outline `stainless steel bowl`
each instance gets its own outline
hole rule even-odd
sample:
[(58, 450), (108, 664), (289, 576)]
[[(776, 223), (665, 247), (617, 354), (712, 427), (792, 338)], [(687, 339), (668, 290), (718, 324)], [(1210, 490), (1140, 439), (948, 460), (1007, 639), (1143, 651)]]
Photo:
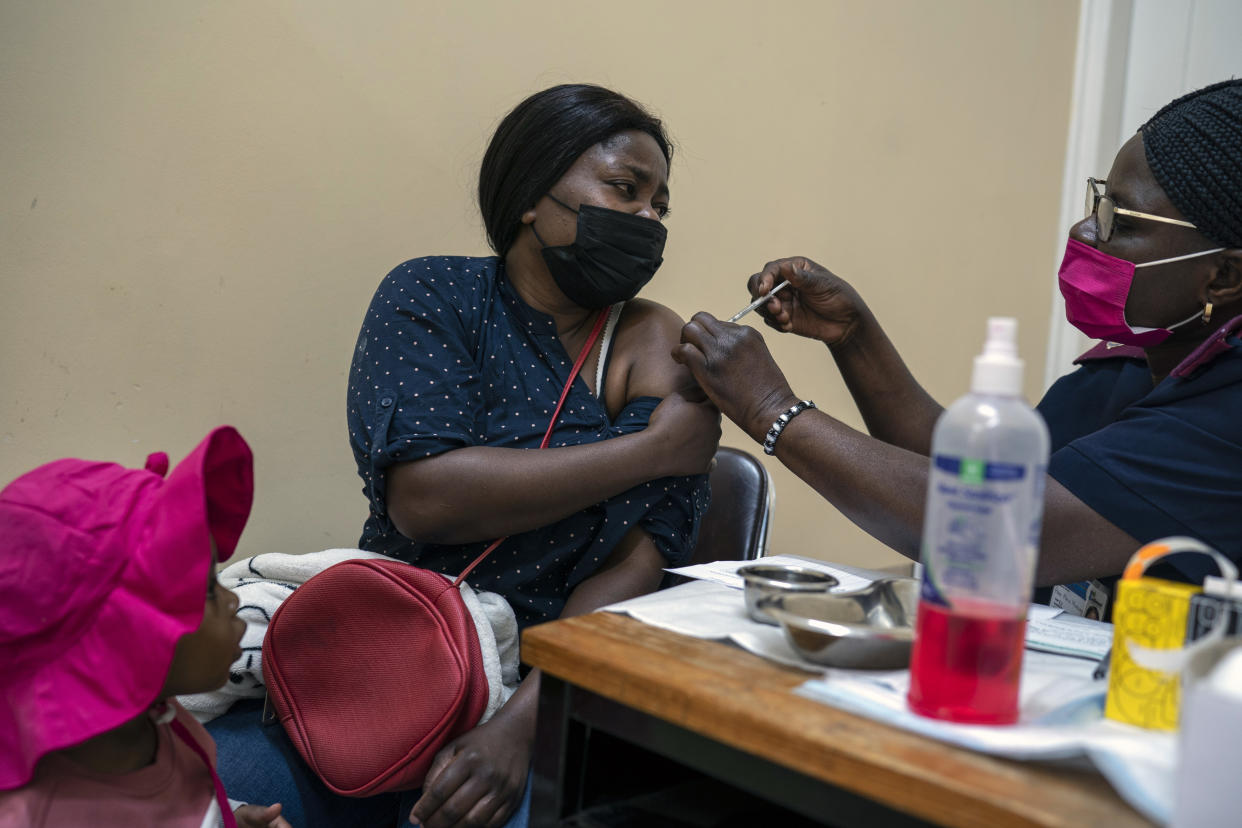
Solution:
[(761, 600), (760, 608), (778, 621), (790, 646), (803, 658), (825, 666), (859, 669), (898, 669), (908, 666), (919, 597), (919, 581), (908, 578), (884, 578), (862, 589), (841, 593), (771, 595)]
[(760, 609), (759, 603), (764, 597), (799, 594), (822, 594), (839, 584), (835, 576), (813, 568), (794, 565), (755, 563), (740, 567), (735, 571), (743, 578), (745, 601), (748, 613), (752, 619), (761, 623), (776, 625), (776, 620)]

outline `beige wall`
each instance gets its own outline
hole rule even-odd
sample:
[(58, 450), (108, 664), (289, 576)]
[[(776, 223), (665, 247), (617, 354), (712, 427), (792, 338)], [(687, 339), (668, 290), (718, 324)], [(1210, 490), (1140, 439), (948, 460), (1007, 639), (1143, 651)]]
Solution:
[[(525, 95), (556, 82), (592, 80), (630, 94), (663, 115), (678, 143), (666, 264), (646, 294), (688, 315), (699, 308), (726, 315), (747, 301), (743, 279), (776, 255), (807, 254), (855, 281), (931, 393), (946, 401), (962, 392), (989, 313), (1019, 316), (1030, 394), (1037, 394), (1052, 288), (1058, 195), (1068, 113), (1077, 9), (1073, 0), (707, 3), (449, 2), (288, 0), (152, 3), (0, 0), (0, 477), (6, 481), (39, 462), (69, 454), (139, 464), (147, 452), (163, 449), (179, 460), (212, 425), (232, 422), (251, 442), (257, 457), (257, 502), (240, 554), (354, 545), (365, 511), (343, 427), (346, 371), (358, 325), (374, 287), (391, 266), (414, 255), (485, 252), (472, 193), (484, 142), (503, 113)], [(778, 465), (770, 463), (778, 493), (773, 549), (879, 566), (895, 560)], [(768, 334), (796, 392), (852, 423), (858, 419), (821, 346)], [(725, 442), (759, 450), (731, 428)]]

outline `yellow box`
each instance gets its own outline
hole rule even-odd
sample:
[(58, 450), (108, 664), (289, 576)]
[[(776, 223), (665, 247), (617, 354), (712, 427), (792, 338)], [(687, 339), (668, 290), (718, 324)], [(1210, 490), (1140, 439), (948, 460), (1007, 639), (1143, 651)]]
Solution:
[(1111, 655), (1105, 713), (1108, 718), (1150, 729), (1175, 730), (1178, 724), (1181, 675), (1177, 672), (1164, 672), (1143, 667), (1133, 661), (1127, 642), (1157, 650), (1177, 650), (1185, 645), (1190, 597), (1203, 589), (1198, 585), (1177, 583), (1155, 578), (1142, 577), (1137, 579), (1123, 578), (1117, 582), (1113, 614), (1114, 638)]

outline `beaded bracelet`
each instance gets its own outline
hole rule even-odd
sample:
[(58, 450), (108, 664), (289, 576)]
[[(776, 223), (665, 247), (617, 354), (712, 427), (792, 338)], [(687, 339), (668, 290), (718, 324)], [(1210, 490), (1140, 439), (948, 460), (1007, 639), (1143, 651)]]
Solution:
[(801, 400), (779, 416), (768, 431), (763, 443), (763, 449), (766, 455), (774, 455), (776, 442), (783, 430), (792, 419), (806, 409), (817, 408), (816, 404), (809, 400)]

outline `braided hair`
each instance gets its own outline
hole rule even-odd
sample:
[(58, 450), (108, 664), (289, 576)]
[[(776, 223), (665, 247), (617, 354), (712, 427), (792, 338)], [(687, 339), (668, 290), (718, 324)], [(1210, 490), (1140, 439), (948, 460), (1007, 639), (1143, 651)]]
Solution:
[(1219, 245), (1229, 248), (1242, 248), (1242, 78), (1213, 84), (1181, 97), (1166, 105), (1141, 127), (1147, 161), (1157, 181), (1174, 205), (1206, 236)]

